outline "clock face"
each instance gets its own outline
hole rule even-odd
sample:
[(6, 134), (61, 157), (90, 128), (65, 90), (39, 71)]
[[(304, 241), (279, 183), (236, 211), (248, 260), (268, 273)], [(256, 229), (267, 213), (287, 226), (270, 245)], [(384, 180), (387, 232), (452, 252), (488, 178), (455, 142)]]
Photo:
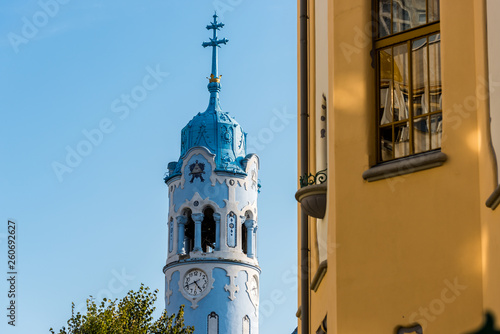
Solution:
[(208, 278), (207, 274), (203, 271), (199, 269), (193, 269), (186, 273), (183, 280), (183, 287), (186, 293), (192, 296), (197, 296), (206, 290), (208, 285)]

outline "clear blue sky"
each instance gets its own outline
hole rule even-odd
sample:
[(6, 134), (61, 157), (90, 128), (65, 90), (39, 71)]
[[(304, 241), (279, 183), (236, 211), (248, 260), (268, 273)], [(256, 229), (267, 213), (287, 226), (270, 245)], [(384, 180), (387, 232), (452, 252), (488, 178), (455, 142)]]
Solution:
[[(211, 51), (200, 46), (211, 34), (204, 28), (211, 20), (216, 5), (226, 26), (220, 35), (230, 41), (220, 52), (220, 72), (223, 76), (221, 98), (222, 109), (233, 114), (249, 135), (249, 149), (260, 155), (262, 191), (259, 200), (258, 250), (261, 267), (261, 334), (289, 333), (296, 327), (296, 204), (294, 197), (296, 184), (296, 2), (288, 0), (154, 0), (142, 1), (120, 0), (59, 0), (63, 5), (42, 8), (37, 0), (1, 2), (0, 7), (0, 103), (1, 107), (0, 250), (0, 333), (47, 333), (50, 326), (59, 329), (70, 316), (71, 301), (80, 306), (89, 295), (119, 299), (142, 283), (161, 290), (157, 308), (163, 308), (164, 280), (162, 269), (166, 259), (167, 188), (162, 180), (168, 162), (178, 159), (180, 151), (180, 130), (196, 113), (204, 111), (208, 103), (207, 77), (210, 73)], [(8, 217), (18, 222), (18, 322), (15, 328), (7, 327), (6, 234)], [(150, 81), (146, 96), (139, 96), (147, 71), (160, 71), (157, 82)], [(135, 91), (141, 99), (132, 107), (122, 108), (121, 96)], [(86, 153), (80, 160), (74, 157), (67, 162), (68, 149)], [(85, 147), (85, 131), (94, 134), (94, 144)], [(55, 173), (54, 165), (67, 167)], [(105, 131), (101, 138), (94, 130)]]

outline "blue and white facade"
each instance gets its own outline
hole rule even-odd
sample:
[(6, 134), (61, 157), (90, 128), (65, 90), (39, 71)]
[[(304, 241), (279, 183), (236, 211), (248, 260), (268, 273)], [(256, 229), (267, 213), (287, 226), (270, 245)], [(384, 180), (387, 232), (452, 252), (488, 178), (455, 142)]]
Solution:
[(169, 163), (165, 181), (169, 190), (168, 241), (168, 256), (164, 270), (166, 286), (165, 302), (168, 313), (176, 313), (181, 305), (185, 305), (185, 324), (195, 327), (195, 334), (240, 334), (258, 334), (259, 279), (260, 275), (256, 251), (258, 222), (257, 199), (260, 185), (258, 180), (259, 160), (256, 154), (246, 154), (246, 134), (238, 123), (227, 113), (222, 111), (219, 100), (220, 79), (218, 75), (217, 52), (220, 44), (227, 44), (227, 39), (217, 39), (217, 33), (223, 26), (214, 14), (214, 21), (206, 28), (214, 31), (210, 42), (203, 43), (203, 47), (212, 47), (212, 70), (209, 80), (210, 101), (207, 110), (197, 114), (181, 131), (181, 154), (178, 161)]

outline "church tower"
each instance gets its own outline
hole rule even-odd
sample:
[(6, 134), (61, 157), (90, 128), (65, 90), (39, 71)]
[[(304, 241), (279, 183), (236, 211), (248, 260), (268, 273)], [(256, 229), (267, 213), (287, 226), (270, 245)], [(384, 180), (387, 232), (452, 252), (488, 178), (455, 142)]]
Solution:
[(221, 334), (228, 333), (258, 334), (259, 277), (260, 273), (256, 251), (258, 218), (257, 199), (260, 186), (258, 179), (259, 160), (257, 155), (246, 153), (246, 134), (235, 119), (221, 109), (219, 97), (221, 76), (218, 75), (218, 47), (227, 43), (227, 39), (218, 39), (217, 33), (225, 25), (217, 21), (217, 14), (206, 28), (213, 31), (213, 38), (201, 45), (212, 48), (212, 67), (208, 85), (210, 96), (208, 108), (194, 117), (181, 131), (181, 152), (179, 160), (168, 164), (168, 172), (165, 179), (169, 192), (168, 237), (168, 255), (164, 269), (166, 288), (165, 301), (168, 314), (177, 312), (180, 306), (185, 304), (185, 325), (195, 326), (195, 334)]

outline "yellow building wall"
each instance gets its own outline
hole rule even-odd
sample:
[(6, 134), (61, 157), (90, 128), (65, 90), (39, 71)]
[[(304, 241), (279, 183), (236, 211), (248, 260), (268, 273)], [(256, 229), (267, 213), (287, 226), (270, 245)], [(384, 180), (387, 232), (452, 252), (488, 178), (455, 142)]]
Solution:
[[(373, 182), (364, 181), (361, 174), (376, 163), (375, 132), (375, 73), (372, 67), (371, 2), (366, 0), (328, 0), (328, 24), (317, 23), (314, 9), (316, 1), (310, 1), (309, 79), (310, 99), (310, 119), (314, 120), (318, 105), (317, 97), (324, 85), (317, 55), (318, 30), (322, 27), (328, 34), (328, 95), (328, 214), (328, 271), (317, 292), (311, 292), (310, 332), (314, 333), (327, 312), (329, 333), (353, 334), (362, 333), (394, 333), (397, 327), (420, 323), (425, 334), (465, 333), (480, 327), (485, 309), (500, 315), (500, 242), (500, 208), (494, 211), (486, 207), (485, 202), (496, 187), (496, 169), (489, 128), (490, 98), (481, 91), (487, 89), (488, 71), (486, 20), (486, 0), (441, 1), (441, 11), (443, 103), (443, 129), (442, 152), (449, 156), (444, 166)], [(311, 278), (317, 268), (318, 252), (315, 248), (315, 220), (310, 219)], [(310, 128), (310, 170), (315, 171), (317, 137), (315, 123)]]
[[(485, 7), (479, 8), (476, 12), (485, 13), (486, 19), (483, 27), (487, 32), (487, 39), (483, 40), (482, 49), (488, 53), (488, 63), (482, 64), (485, 69), (485, 76), (490, 84), (489, 89), (484, 89), (490, 94), (481, 94), (481, 97), (488, 95), (489, 99), (481, 99), (486, 105), (484, 112), (479, 113), (478, 121), (480, 125), (480, 171), (481, 183), (480, 204), (484, 203), (498, 184), (498, 177), (500, 165), (498, 161), (500, 154), (500, 41), (497, 36), (500, 31), (500, 1), (496, 0), (488, 0)], [(500, 207), (494, 211), (481, 205), (483, 259), (483, 287), (484, 309), (490, 311), (500, 319), (500, 242)], [(476, 6), (484, 5), (483, 1)], [(493, 148), (496, 153), (496, 160), (494, 156)]]

